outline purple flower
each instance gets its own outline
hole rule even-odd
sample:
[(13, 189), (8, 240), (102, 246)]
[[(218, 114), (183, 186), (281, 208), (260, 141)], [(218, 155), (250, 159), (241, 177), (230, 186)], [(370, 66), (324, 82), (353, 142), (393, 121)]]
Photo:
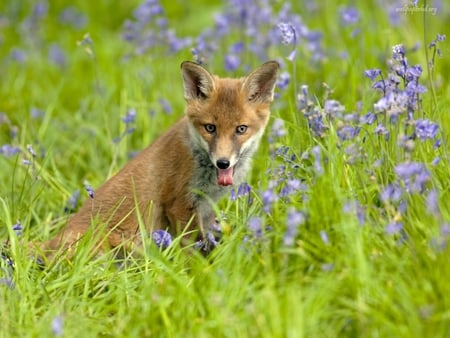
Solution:
[(371, 112), (368, 112), (367, 114), (361, 117), (360, 122), (364, 124), (370, 125), (374, 123), (375, 122), (377, 118), (375, 114)]
[(305, 218), (304, 214), (300, 211), (295, 210), (294, 208), (290, 208), (288, 211), (286, 225), (286, 231), (284, 235), (283, 241), (284, 245), (288, 246), (292, 246), (293, 245), (298, 232), (298, 227), (305, 222)]
[(70, 211), (75, 209), (79, 199), (80, 195), (80, 191), (78, 188), (69, 198), (67, 202), (66, 206), (64, 210), (66, 212), (70, 212)]
[(425, 189), (425, 185), (430, 179), (430, 174), (423, 163), (413, 162), (405, 162), (407, 163), (402, 163), (395, 166), (394, 170), (398, 177), (403, 181), (408, 192), (423, 192)]
[(122, 117), (122, 121), (127, 125), (135, 122), (136, 116), (136, 110), (133, 108), (127, 109), (126, 116)]
[(436, 189), (431, 189), (426, 197), (426, 201), (427, 211), (431, 214), (437, 216), (439, 216), (440, 212), (439, 207), (438, 193)]
[(54, 317), (51, 323), (51, 327), (52, 331), (55, 336), (62, 336), (63, 334), (63, 332), (64, 320), (62, 316), (58, 315), (59, 316)]
[(4, 144), (4, 145), (0, 147), (0, 154), (4, 155), (6, 157), (10, 157), (19, 153), (21, 153), (21, 149), (19, 147), (10, 145), (8, 144)]
[(262, 223), (262, 219), (259, 217), (251, 217), (248, 221), (248, 228), (252, 234), (253, 237), (255, 238), (259, 238), (262, 236), (263, 232)]
[(344, 8), (340, 8), (339, 13), (341, 21), (341, 22), (344, 26), (353, 25), (359, 22), (360, 21), (360, 17), (358, 9), (354, 7), (342, 7)]
[(284, 89), (289, 85), (291, 77), (289, 73), (287, 72), (282, 72), (279, 76), (279, 77), (276, 84), (278, 88), (282, 89), (282, 90)]
[(320, 232), (320, 236), (322, 240), (325, 245), (329, 245), (330, 243), (328, 235), (326, 231), (325, 230), (321, 230)]
[(20, 222), (21, 221), (18, 221), (12, 226), (13, 232), (14, 230), (17, 236), (21, 236), (23, 232), (23, 228)]
[(345, 108), (339, 101), (335, 100), (326, 100), (324, 103), (324, 112), (329, 116), (333, 118), (340, 117), (342, 116), (342, 114), (345, 110)]
[(381, 75), (381, 70), (379, 69), (369, 69), (371, 70), (366, 70), (364, 73), (364, 75), (373, 81), (380, 75)]
[(382, 202), (386, 202), (385, 203), (390, 201), (394, 202), (398, 202), (401, 198), (403, 194), (403, 192), (401, 188), (398, 184), (390, 184), (385, 187), (385, 188), (381, 193), (380, 197)]
[(85, 183), (85, 189), (91, 199), (94, 199), (94, 190), (90, 184)]
[(353, 140), (356, 136), (358, 136), (360, 129), (360, 127), (347, 126), (343, 126), (343, 127), (336, 131), (339, 138), (343, 141), (349, 140)]
[(436, 137), (439, 127), (437, 124), (426, 119), (420, 119), (415, 121), (415, 133), (418, 138), (422, 140), (430, 139), (434, 139)]
[(171, 245), (172, 241), (171, 234), (164, 230), (156, 230), (152, 232), (152, 238), (154, 242), (159, 248), (164, 249), (165, 249)]
[(385, 230), (387, 234), (393, 235), (401, 233), (401, 232), (403, 229), (403, 223), (399, 222), (400, 221), (397, 221), (390, 223), (386, 226)]
[(281, 36), (281, 40), (282, 44), (287, 45), (296, 43), (296, 39), (295, 28), (289, 23), (279, 23), (278, 26)]
[(226, 70), (230, 72), (235, 70), (239, 68), (240, 64), (240, 57), (235, 54), (227, 54), (225, 57), (224, 62), (224, 66)]
[(393, 59), (397, 61), (404, 62), (405, 60), (405, 49), (403, 45), (401, 44), (397, 44), (399, 45), (395, 45), (392, 47), (392, 51)]
[(163, 98), (160, 98), (159, 101), (160, 104), (163, 109), (164, 112), (169, 115), (172, 113), (172, 109), (171, 105), (169, 101)]
[(52, 62), (56, 65), (62, 68), (66, 66), (67, 62), (66, 54), (64, 52), (58, 44), (54, 43), (50, 47), (48, 54), (48, 56), (51, 62)]

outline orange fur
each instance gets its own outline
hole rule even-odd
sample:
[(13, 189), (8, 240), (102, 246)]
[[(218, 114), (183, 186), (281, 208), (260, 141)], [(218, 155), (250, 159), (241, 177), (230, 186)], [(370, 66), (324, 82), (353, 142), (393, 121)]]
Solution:
[[(239, 184), (244, 178), (249, 166), (249, 160), (256, 148), (269, 117), (269, 105), (273, 98), (273, 91), (279, 65), (272, 61), (261, 66), (244, 79), (217, 78), (195, 63), (187, 62), (182, 64), (182, 70), (185, 96), (187, 103), (186, 114), (164, 134), (134, 158), (95, 192), (94, 198), (87, 200), (77, 213), (70, 218), (65, 228), (54, 238), (44, 244), (44, 251), (51, 252), (60, 248), (69, 248), (94, 225), (99, 232), (103, 227), (107, 246), (113, 248), (128, 242), (140, 243), (139, 214), (148, 232), (158, 229), (166, 229), (173, 235), (177, 235), (190, 223), (188, 231), (199, 231), (200, 237), (204, 232), (204, 228), (214, 223), (214, 214), (205, 195), (214, 201), (229, 190), (228, 183)], [(225, 167), (224, 160), (229, 165), (221, 171), (224, 178), (218, 180), (219, 166)], [(206, 130), (206, 124), (214, 125), (215, 133)], [(194, 215), (194, 221), (188, 223)]]

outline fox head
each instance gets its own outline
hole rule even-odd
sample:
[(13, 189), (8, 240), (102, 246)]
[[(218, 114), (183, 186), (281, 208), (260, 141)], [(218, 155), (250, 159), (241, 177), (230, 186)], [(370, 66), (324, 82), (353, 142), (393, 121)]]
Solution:
[(181, 66), (184, 88), (184, 96), (187, 102), (186, 113), (189, 123), (189, 130), (194, 141), (197, 145), (208, 153), (210, 161), (217, 168), (217, 184), (224, 186), (233, 184), (233, 178), (236, 168), (243, 162), (247, 163), (257, 148), (262, 135), (269, 119), (270, 112), (268, 107), (273, 100), (275, 83), (276, 83), (279, 65), (276, 61), (270, 61), (265, 63), (252, 72), (246, 77), (237, 79), (221, 78), (213, 75), (196, 63), (185, 61)]

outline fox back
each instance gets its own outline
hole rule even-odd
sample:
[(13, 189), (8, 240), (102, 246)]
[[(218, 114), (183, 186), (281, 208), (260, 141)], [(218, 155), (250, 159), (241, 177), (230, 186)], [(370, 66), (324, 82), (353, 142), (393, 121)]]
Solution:
[(181, 67), (186, 105), (185, 115), (165, 133), (124, 166), (118, 173), (103, 184), (69, 221), (56, 237), (44, 244), (43, 250), (50, 254), (59, 248), (69, 249), (89, 230), (100, 232), (98, 248), (124, 246), (140, 243), (140, 224), (145, 226), (148, 233), (158, 229), (168, 230), (174, 237), (183, 232), (201, 238), (216, 219), (210, 201), (216, 201), (234, 185), (241, 184), (250, 168), (250, 161), (259, 144), (270, 115), (269, 106), (272, 101), (279, 65), (274, 61), (269, 61), (256, 69), (246, 77), (238, 79), (220, 78), (211, 74), (199, 65), (191, 62), (183, 62)]

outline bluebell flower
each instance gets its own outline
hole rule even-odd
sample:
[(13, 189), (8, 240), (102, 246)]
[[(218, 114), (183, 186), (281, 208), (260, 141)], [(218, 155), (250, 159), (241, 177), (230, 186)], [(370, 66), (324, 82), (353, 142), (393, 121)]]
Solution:
[(402, 188), (397, 184), (388, 184), (381, 193), (380, 197), (382, 202), (390, 202), (390, 201), (394, 202), (398, 202), (402, 198), (403, 192)]
[(80, 191), (78, 188), (69, 198), (66, 204), (66, 206), (64, 210), (66, 213), (71, 211), (75, 209), (77, 205), (80, 195)]
[(352, 127), (354, 126), (347, 126), (349, 125), (342, 127), (337, 130), (337, 134), (339, 138), (343, 141), (349, 140), (353, 140), (355, 137), (359, 135), (360, 127), (358, 126)]
[(392, 222), (387, 225), (386, 224), (385, 230), (387, 234), (394, 235), (401, 233), (403, 229), (403, 223), (398, 221), (394, 221), (396, 222)]
[(51, 323), (51, 325), (52, 333), (56, 336), (62, 336), (64, 332), (63, 330), (64, 324), (64, 320), (62, 316), (61, 315), (57, 315), (59, 316), (54, 317)]
[(171, 245), (172, 241), (171, 234), (164, 230), (156, 230), (152, 232), (152, 238), (154, 242), (159, 248), (164, 249), (165, 249)]
[(235, 54), (227, 54), (224, 59), (224, 66), (227, 71), (231, 72), (239, 68), (241, 62), (239, 56)]
[(94, 190), (90, 184), (85, 183), (85, 189), (91, 199), (94, 199)]
[(427, 210), (431, 215), (438, 216), (440, 215), (439, 202), (438, 197), (438, 193), (436, 189), (431, 189), (428, 193), (426, 197), (426, 202)]
[(258, 238), (262, 237), (263, 233), (262, 221), (261, 217), (254, 216), (249, 219), (247, 225), (251, 233), (253, 238)]
[(172, 113), (172, 107), (170, 103), (167, 99), (161, 98), (160, 97), (159, 102), (160, 104), (163, 109), (164, 112), (169, 115)]
[(381, 70), (379, 69), (369, 69), (364, 72), (365, 77), (366, 76), (373, 81), (379, 76), (381, 75)]
[(289, 73), (287, 72), (281, 72), (278, 79), (276, 83), (277, 87), (283, 90), (286, 89), (290, 82), (291, 77)]
[(405, 162), (407, 163), (402, 163), (395, 166), (394, 170), (397, 176), (403, 181), (408, 192), (418, 192), (420, 193), (424, 191), (426, 183), (430, 180), (430, 174), (423, 163), (415, 162)]
[(305, 222), (305, 218), (304, 213), (293, 208), (289, 208), (287, 215), (286, 226), (286, 230), (284, 235), (283, 240), (284, 245), (288, 246), (292, 246), (293, 245), (298, 232), (298, 227), (304, 223)]
[(350, 7), (342, 7), (339, 9), (339, 13), (341, 22), (344, 26), (353, 25), (359, 22), (360, 20), (360, 15), (358, 9), (354, 7), (348, 6)]
[(136, 118), (136, 110), (133, 108), (129, 108), (131, 109), (128, 109), (125, 116), (120, 119), (124, 122), (124, 123), (128, 125), (129, 124), (134, 123)]
[(327, 232), (325, 230), (321, 230), (320, 232), (320, 236), (322, 240), (325, 245), (329, 245), (330, 243), (330, 242)]
[(75, 28), (78, 29), (84, 28), (87, 24), (88, 21), (86, 16), (79, 10), (76, 8), (72, 6), (68, 6), (61, 11), (59, 15), (59, 21), (60, 23), (70, 25)]
[(295, 44), (296, 40), (295, 28), (289, 23), (285, 23), (283, 22), (278, 24), (278, 26), (281, 36), (281, 40), (282, 44), (286, 45)]
[(13, 231), (15, 232), (17, 236), (21, 236), (23, 232), (23, 228), (20, 222), (21, 221), (17, 221), (12, 227)]
[(437, 124), (426, 119), (420, 119), (415, 121), (415, 134), (419, 139), (423, 140), (430, 139), (434, 139), (437, 135), (439, 127), (438, 124)]
[(60, 67), (63, 68), (65, 67), (67, 63), (67, 59), (66, 55), (59, 45), (55, 43), (53, 43), (50, 47), (48, 53), (48, 57), (51, 62)]
[(19, 147), (10, 145), (11, 144), (5, 144), (0, 147), (0, 154), (1, 154), (6, 157), (10, 157), (15, 155), (21, 153), (21, 149)]

